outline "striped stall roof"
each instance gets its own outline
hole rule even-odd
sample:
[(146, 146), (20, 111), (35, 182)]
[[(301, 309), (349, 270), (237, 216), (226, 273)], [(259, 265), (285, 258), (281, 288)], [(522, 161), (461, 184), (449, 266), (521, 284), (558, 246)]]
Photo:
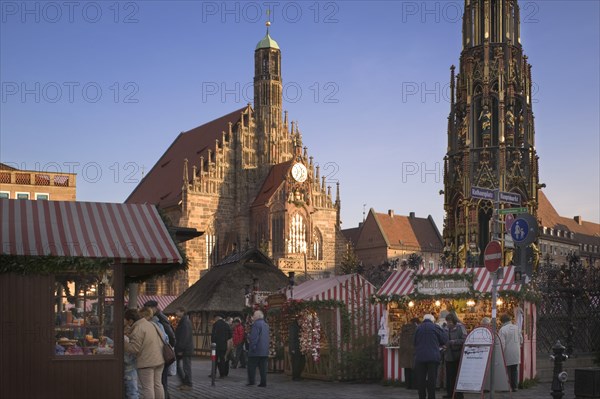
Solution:
[(120, 263), (170, 264), (181, 263), (181, 257), (154, 205), (83, 202), (21, 200), (10, 199), (0, 199), (0, 233), (1, 253), (11, 255), (83, 257), (90, 258), (110, 258)]
[[(433, 275), (444, 275), (455, 274), (462, 275), (470, 273), (474, 273), (474, 290), (479, 292), (490, 293), (492, 288), (492, 278), (489, 272), (484, 268), (456, 268), (452, 269), (444, 269), (438, 270), (422, 269), (417, 271), (409, 270), (394, 271), (376, 294), (385, 296), (398, 295), (408, 295), (414, 292), (413, 274), (426, 276)], [(508, 290), (519, 291), (521, 288), (521, 284), (514, 283), (515, 266), (507, 266), (502, 268), (504, 269), (504, 277), (498, 280), (498, 291), (510, 291)]]
[[(158, 295), (138, 295), (137, 302), (138, 306), (141, 307), (148, 301), (152, 300), (156, 301), (158, 305), (158, 309), (162, 311), (172, 302), (178, 297), (176, 296), (172, 296), (164, 295), (166, 296)], [(125, 303), (128, 303), (128, 297), (125, 298)]]

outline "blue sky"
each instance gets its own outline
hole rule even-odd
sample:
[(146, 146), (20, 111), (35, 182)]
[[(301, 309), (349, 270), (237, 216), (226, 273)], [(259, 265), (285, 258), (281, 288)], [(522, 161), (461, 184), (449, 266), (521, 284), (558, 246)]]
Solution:
[[(306, 144), (331, 185), (341, 184), (343, 228), (355, 227), (362, 218), (363, 204), (382, 213), (392, 208), (399, 214), (432, 215), (441, 231), (443, 218), (442, 163), (446, 148), (449, 67), (458, 64), (461, 48), (461, 23), (462, 1), (303, 1), (299, 2), (125, 1), (24, 2), (0, 1), (0, 161), (25, 169), (75, 171), (78, 175), (77, 199), (85, 201), (123, 202), (138, 182), (143, 170), (148, 171), (180, 132), (186, 131), (252, 102), (253, 56), (255, 45), (265, 35), (264, 16), (269, 4), (273, 7), (271, 34), (281, 47), (285, 108), (298, 123)], [(521, 1), (522, 43), (533, 67), (536, 146), (540, 160), (540, 182), (548, 184), (545, 193), (563, 216), (583, 215), (584, 220), (600, 221), (600, 52), (599, 1)]]

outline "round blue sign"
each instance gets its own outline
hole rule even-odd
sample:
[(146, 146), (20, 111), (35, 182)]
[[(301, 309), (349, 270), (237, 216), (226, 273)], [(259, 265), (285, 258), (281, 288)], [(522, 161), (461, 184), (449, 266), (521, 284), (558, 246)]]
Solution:
[(526, 240), (528, 236), (529, 230), (529, 225), (525, 219), (517, 218), (513, 223), (510, 229), (511, 237), (516, 243), (520, 243)]

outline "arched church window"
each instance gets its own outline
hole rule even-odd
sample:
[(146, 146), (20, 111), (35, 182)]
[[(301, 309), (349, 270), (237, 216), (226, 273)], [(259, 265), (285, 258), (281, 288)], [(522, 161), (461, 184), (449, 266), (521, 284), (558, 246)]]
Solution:
[(210, 268), (217, 263), (217, 238), (215, 232), (210, 232), (205, 235), (206, 250), (205, 254), (206, 264), (206, 268)]
[(312, 255), (315, 260), (323, 260), (323, 249), (322, 236), (318, 229), (314, 229), (313, 233), (312, 242)]
[(306, 253), (307, 251), (306, 229), (306, 225), (303, 217), (299, 213), (295, 213), (291, 218), (287, 243), (288, 243), (288, 253)]

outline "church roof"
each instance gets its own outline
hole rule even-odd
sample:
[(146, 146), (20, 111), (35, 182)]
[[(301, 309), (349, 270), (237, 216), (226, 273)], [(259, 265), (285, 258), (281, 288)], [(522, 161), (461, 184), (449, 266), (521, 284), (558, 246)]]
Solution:
[[(346, 239), (347, 240), (354, 246), (356, 246), (360, 233), (360, 231), (361, 227), (357, 227), (353, 228), (345, 229), (341, 230), (341, 232)], [(361, 225), (362, 227), (362, 222)]]
[(199, 165), (200, 156), (205, 156), (209, 148), (214, 148), (215, 140), (222, 140), (222, 131), (228, 131), (228, 126), (230, 122), (235, 125), (240, 119), (241, 112), (247, 107), (244, 107), (205, 124), (185, 132), (180, 133), (158, 161), (124, 202), (129, 203), (148, 203), (163, 207), (176, 204), (181, 198), (184, 158), (190, 162), (190, 174), (193, 165)]
[(432, 218), (419, 218), (412, 215), (410, 216), (395, 215), (392, 213), (378, 213), (372, 212), (390, 248), (406, 248), (417, 247), (424, 251), (436, 252), (441, 250), (443, 246), (442, 239), (436, 226)]
[(544, 191), (538, 190), (538, 206), (537, 217), (541, 222), (543, 227), (572, 232), (576, 234), (576, 241), (587, 244), (600, 245), (600, 224), (580, 220), (580, 224), (573, 218), (569, 218), (560, 216), (549, 200), (543, 192)]
[(268, 203), (277, 190), (285, 181), (285, 176), (294, 160), (291, 160), (279, 164), (273, 165), (270, 170), (259, 192), (251, 206), (253, 207), (263, 205)]
[(264, 38), (259, 41), (256, 47), (256, 51), (257, 50), (261, 48), (269, 48), (280, 49), (276, 41), (271, 38), (269, 34), (268, 29), (267, 32)]

